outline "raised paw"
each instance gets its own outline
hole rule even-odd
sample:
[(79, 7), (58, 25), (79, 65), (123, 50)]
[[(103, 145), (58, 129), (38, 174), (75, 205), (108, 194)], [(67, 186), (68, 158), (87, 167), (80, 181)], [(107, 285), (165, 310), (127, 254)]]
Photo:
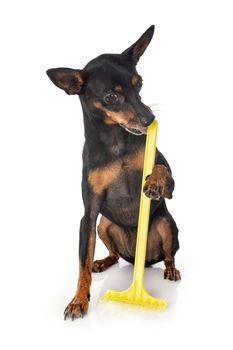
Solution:
[(118, 258), (115, 256), (109, 256), (104, 259), (94, 261), (92, 271), (95, 272), (101, 272), (105, 270), (109, 267), (114, 264), (118, 261)]
[(181, 276), (179, 271), (174, 267), (169, 267), (165, 269), (164, 274), (164, 279), (168, 279), (172, 281), (176, 281), (181, 280)]
[(74, 320), (74, 319), (82, 317), (87, 313), (88, 307), (88, 297), (84, 298), (74, 297), (72, 301), (69, 303), (64, 312), (64, 318), (66, 321), (66, 318), (71, 318), (73, 322)]
[(160, 189), (157, 185), (156, 182), (147, 181), (143, 189), (144, 192), (146, 196), (153, 200), (159, 200), (162, 194)]
[(145, 185), (144, 186), (143, 190), (146, 196), (153, 200), (158, 200), (162, 197), (170, 199), (172, 198), (172, 193), (174, 189), (174, 181), (171, 175), (168, 171), (166, 167), (162, 165), (155, 165), (155, 166), (151, 175), (147, 176)]

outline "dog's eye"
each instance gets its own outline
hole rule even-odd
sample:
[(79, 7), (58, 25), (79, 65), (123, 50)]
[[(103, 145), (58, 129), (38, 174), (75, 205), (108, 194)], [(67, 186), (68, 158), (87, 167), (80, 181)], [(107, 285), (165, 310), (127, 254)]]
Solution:
[(115, 93), (112, 92), (107, 94), (104, 96), (104, 102), (108, 104), (112, 104), (116, 103), (118, 99), (118, 95)]

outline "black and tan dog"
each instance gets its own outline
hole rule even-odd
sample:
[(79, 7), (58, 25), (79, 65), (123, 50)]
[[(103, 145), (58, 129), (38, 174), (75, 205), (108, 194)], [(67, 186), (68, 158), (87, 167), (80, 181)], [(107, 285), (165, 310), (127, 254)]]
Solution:
[[(104, 54), (90, 61), (83, 70), (64, 68), (49, 69), (47, 73), (52, 82), (68, 94), (75, 94), (79, 95), (83, 111), (85, 134), (85, 142), (83, 152), (83, 166), (82, 193), (85, 209), (85, 213), (80, 224), (80, 237), (79, 250), (80, 270), (76, 294), (65, 310), (65, 317), (77, 318), (87, 312), (90, 295), (90, 288), (92, 271), (101, 272), (117, 262), (120, 256), (128, 262), (134, 263), (136, 238), (145, 143), (146, 137), (146, 129), (154, 119), (151, 109), (142, 103), (139, 93), (142, 86), (142, 79), (136, 70), (136, 64), (150, 42), (154, 32), (154, 26), (151, 26), (136, 42), (121, 54)], [(178, 230), (174, 220), (168, 211), (165, 202), (165, 198), (172, 198), (174, 183), (169, 165), (163, 155), (157, 149), (155, 165), (152, 173), (146, 180), (144, 191), (146, 195), (152, 199), (151, 205), (149, 230), (146, 259), (146, 266), (164, 260), (165, 267), (164, 277), (175, 281), (180, 279), (180, 272), (175, 268), (174, 255), (179, 247), (178, 238)], [(109, 255), (105, 259), (93, 261), (96, 237), (96, 223), (98, 214), (102, 214), (98, 228), (99, 235), (109, 251)]]

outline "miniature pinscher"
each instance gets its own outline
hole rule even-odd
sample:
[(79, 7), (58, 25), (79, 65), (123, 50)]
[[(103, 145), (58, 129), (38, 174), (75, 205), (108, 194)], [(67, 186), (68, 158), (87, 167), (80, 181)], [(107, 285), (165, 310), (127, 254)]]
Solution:
[[(70, 95), (79, 95), (83, 111), (85, 138), (83, 153), (82, 194), (85, 212), (80, 224), (79, 249), (79, 276), (76, 294), (64, 311), (65, 319), (69, 317), (73, 320), (84, 315), (88, 309), (92, 272), (101, 272), (117, 262), (120, 257), (134, 264), (138, 217), (146, 135), (147, 128), (155, 118), (150, 108), (141, 101), (140, 92), (142, 85), (142, 78), (137, 72), (136, 67), (137, 63), (151, 41), (155, 26), (151, 26), (134, 44), (120, 54), (103, 54), (92, 60), (82, 70), (65, 68), (48, 69), (47, 74), (53, 83)], [(179, 247), (177, 225), (166, 207), (165, 198), (171, 199), (174, 188), (174, 182), (169, 164), (157, 148), (156, 153), (155, 165), (151, 175), (147, 177), (144, 188), (145, 195), (152, 199), (151, 204), (146, 259), (146, 267), (163, 260), (165, 264), (164, 278), (175, 281), (180, 280), (180, 274), (175, 265), (174, 256)], [(101, 216), (97, 230), (99, 236), (109, 251), (109, 255), (103, 259), (94, 261), (94, 256), (96, 236), (96, 223), (99, 213)]]

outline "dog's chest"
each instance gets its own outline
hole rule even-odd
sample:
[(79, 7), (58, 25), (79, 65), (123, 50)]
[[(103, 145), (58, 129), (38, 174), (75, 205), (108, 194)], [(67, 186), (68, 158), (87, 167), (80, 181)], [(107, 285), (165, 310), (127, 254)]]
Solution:
[(129, 155), (124, 158), (117, 164), (112, 164), (110, 168), (106, 169), (105, 174), (100, 175), (99, 182), (99, 186), (103, 186), (106, 184), (104, 200), (102, 207), (102, 213), (113, 218), (115, 222), (118, 222), (126, 226), (133, 226), (137, 224), (138, 218), (139, 205), (140, 197), (144, 156), (144, 149), (142, 149), (133, 155)]
[(111, 189), (116, 187), (118, 184), (123, 182), (125, 190), (127, 190), (129, 186), (127, 185), (131, 177), (133, 183), (134, 174), (137, 172), (142, 172), (144, 159), (144, 148), (140, 147), (138, 150), (131, 154), (126, 155), (122, 158), (118, 158), (104, 166), (98, 167), (90, 171), (88, 175), (88, 181), (91, 186), (95, 194), (100, 194)]

